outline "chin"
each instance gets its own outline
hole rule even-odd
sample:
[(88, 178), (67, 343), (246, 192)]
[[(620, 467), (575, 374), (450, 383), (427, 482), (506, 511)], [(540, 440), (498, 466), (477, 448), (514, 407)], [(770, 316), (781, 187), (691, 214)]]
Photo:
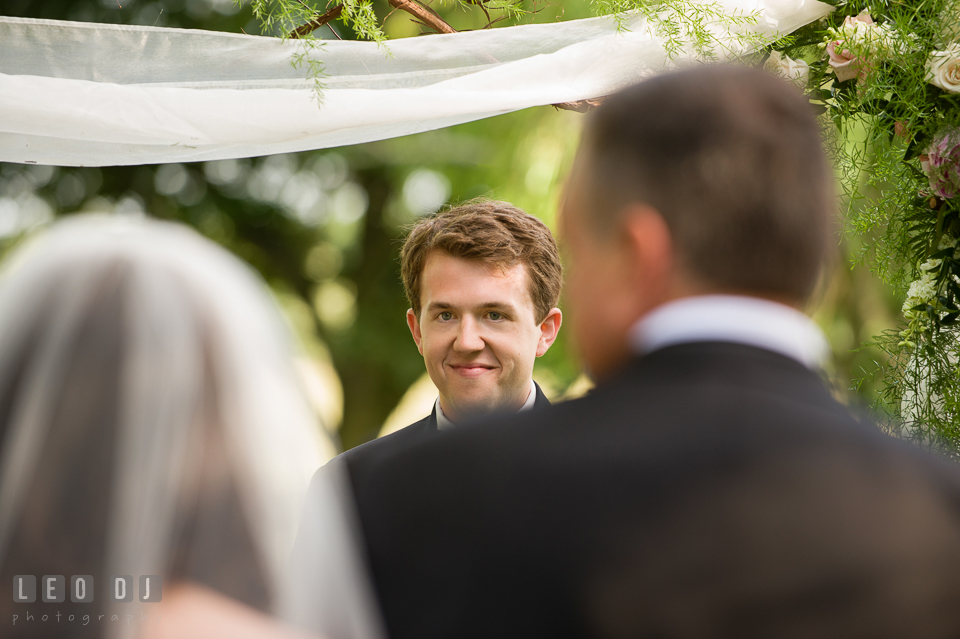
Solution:
[(499, 407), (494, 398), (479, 398), (469, 401), (465, 401), (457, 407), (458, 413), (466, 417), (476, 417), (485, 415), (496, 411)]

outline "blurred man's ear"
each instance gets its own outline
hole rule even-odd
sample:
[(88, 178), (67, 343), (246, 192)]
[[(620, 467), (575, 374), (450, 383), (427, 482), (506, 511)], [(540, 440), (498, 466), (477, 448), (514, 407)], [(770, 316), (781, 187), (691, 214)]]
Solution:
[(555, 307), (549, 311), (545, 319), (541, 322), (539, 326), (541, 333), (536, 352), (537, 357), (544, 355), (556, 339), (562, 322), (562, 313), (559, 308)]
[(412, 309), (408, 309), (406, 315), (407, 323), (420, 354), (423, 355), (422, 340), (422, 334), (418, 318)]
[(671, 233), (662, 215), (655, 209), (647, 205), (633, 204), (622, 215), (622, 228), (627, 246), (630, 275), (633, 290), (642, 298), (643, 313), (648, 311), (676, 296), (674, 286), (676, 261)]

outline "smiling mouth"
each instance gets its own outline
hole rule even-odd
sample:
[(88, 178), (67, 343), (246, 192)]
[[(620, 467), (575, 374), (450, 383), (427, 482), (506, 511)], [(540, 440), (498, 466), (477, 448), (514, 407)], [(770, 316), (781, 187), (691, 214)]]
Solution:
[(477, 377), (495, 369), (493, 368), (495, 367), (483, 365), (467, 364), (469, 365), (449, 365), (453, 370), (459, 374), (466, 377)]

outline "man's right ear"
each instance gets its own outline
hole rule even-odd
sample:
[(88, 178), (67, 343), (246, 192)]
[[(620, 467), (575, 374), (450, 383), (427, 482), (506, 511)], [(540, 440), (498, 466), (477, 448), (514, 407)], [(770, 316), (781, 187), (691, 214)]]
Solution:
[(412, 309), (408, 309), (406, 315), (407, 323), (420, 354), (423, 355), (422, 340), (422, 334), (418, 318)]
[(630, 207), (622, 217), (625, 231), (625, 238), (628, 249), (627, 253), (629, 262), (625, 270), (632, 280), (629, 284), (630, 289), (639, 293), (642, 300), (638, 298), (645, 312), (661, 304), (668, 299), (672, 293), (671, 287), (674, 275), (674, 248), (670, 230), (663, 216), (653, 207), (638, 204)]

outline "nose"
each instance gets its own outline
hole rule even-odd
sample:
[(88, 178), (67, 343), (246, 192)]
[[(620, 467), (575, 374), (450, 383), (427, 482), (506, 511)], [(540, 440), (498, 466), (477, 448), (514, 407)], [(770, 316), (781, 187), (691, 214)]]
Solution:
[(468, 316), (460, 320), (457, 335), (454, 344), (454, 349), (460, 352), (474, 352), (484, 350), (485, 344), (480, 333), (480, 328), (474, 318)]

